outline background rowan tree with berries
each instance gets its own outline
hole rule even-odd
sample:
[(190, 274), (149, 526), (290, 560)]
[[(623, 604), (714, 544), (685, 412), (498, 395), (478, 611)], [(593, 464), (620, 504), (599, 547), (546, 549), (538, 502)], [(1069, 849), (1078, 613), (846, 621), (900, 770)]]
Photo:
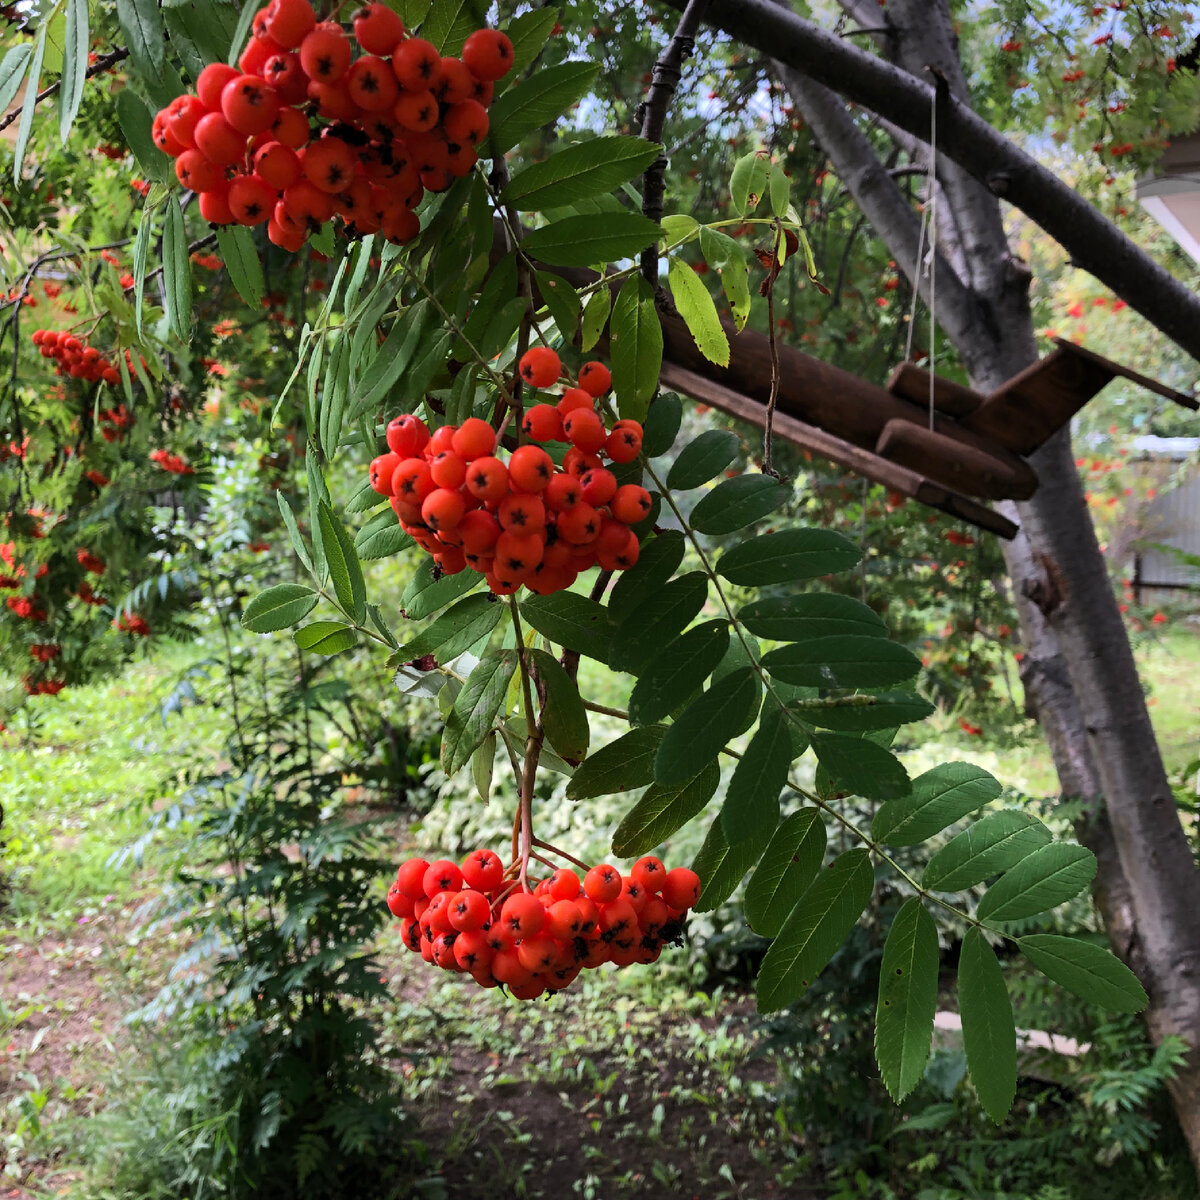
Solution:
[[(1036, 456), (1041, 490), (1018, 510), (1005, 590), (996, 546), (960, 528), (912, 528), (912, 505), (825, 471), (772, 435), (773, 412), (788, 405), (777, 365), (764, 393), (746, 397), (766, 435), (704, 425), (659, 379), (678, 349), (661, 325), (682, 322), (690, 365), (727, 366), (754, 329), (882, 376), (914, 332), (916, 352), (987, 390), (1035, 356), (1028, 274), (1010, 250), (998, 203), (955, 158), (954, 126), (935, 172), (914, 129), (912, 81), (933, 68), (943, 102), (971, 103), (1001, 131), (1036, 128), (1089, 153), (1084, 172), (1147, 161), (1195, 104), (1183, 12), (1156, 4), (1046, 13), (1023, 4), (964, 9), (956, 30), (948, 6), (842, 4), (837, 32), (872, 40), (880, 53), (852, 52), (844, 82), (821, 76), (822, 29), (761, 2), (623, 8), (502, 6), (498, 15), (458, 0), (403, 0), (346, 14), (291, 0), (256, 6), (121, 4), (112, 14), (69, 0), (31, 17), (0, 67), (5, 103), (54, 74), (58, 129), (22, 105), (12, 163), (16, 181), (6, 333), (7, 590), (5, 664), (25, 695), (50, 694), (118, 667), (156, 635), (221, 634), (236, 728), (225, 769), (192, 785), (206, 861), (262, 864), (212, 888), (238, 899), (237, 921), (187, 918), (213, 944), (246, 945), (249, 925), (285, 932), (252, 978), (219, 970), (211, 1034), (238, 1012), (239, 1113), (239, 1148), (270, 1179), (279, 1146), (299, 1178), (337, 1189), (328, 1149), (354, 1157), (395, 1120), (395, 1098), (378, 1072), (349, 1069), (370, 1036), (351, 1003), (376, 1004), (363, 943), (383, 918), (364, 891), (378, 864), (354, 833), (324, 822), (320, 795), (346, 779), (314, 759), (312, 720), (347, 721), (364, 771), (388, 788), (412, 782), (389, 715), (364, 713), (362, 681), (387, 677), (441, 718), (429, 745), (446, 778), (510, 808), (511, 840), (405, 860), (386, 900), (409, 951), (523, 1002), (570, 988), (584, 967), (647, 967), (685, 932), (687, 912), (711, 913), (735, 895), (759, 942), (759, 1011), (800, 1009), (867, 909), (891, 920), (870, 972), (878, 1075), (898, 1102), (919, 1086), (930, 1050), (943, 935), (958, 941), (957, 998), (971, 1083), (986, 1114), (1001, 1122), (1017, 1090), (1016, 1036), (998, 947), (1094, 1005), (1147, 1013), (1156, 1041), (1196, 1043), (1188, 911), (1195, 873), (1145, 711), (1131, 701), (1138, 680), (1064, 435)], [(1083, 798), (1077, 846), (1017, 807), (995, 807), (1003, 782), (970, 762), (941, 763), (911, 777), (900, 756), (936, 701), (971, 737), (996, 704), (963, 684), (989, 675), (977, 632), (1008, 639), (1020, 611), (1025, 692), (1048, 734), (1066, 794)], [(91, 133), (130, 190), (121, 206), (36, 206), (36, 159)], [(544, 836), (560, 807), (632, 794), (610, 833), (613, 863), (582, 861)], [(1116, 956), (1036, 923), (1093, 880)], [(1127, 258), (1129, 303), (1193, 349), (1153, 288), (1153, 260)], [(255, 1039), (312, 1050), (302, 1102)], [(924, 231), (916, 204), (936, 198), (937, 278), (913, 267)], [(1175, 1106), (1193, 1148), (1196, 1112), (1192, 1067), (1176, 1064)], [(690, 866), (654, 853), (700, 822), (704, 841)], [(897, 97), (875, 120), (845, 108), (820, 79), (861, 103)], [(72, 299), (30, 338), (27, 302), (57, 303)], [(898, 559), (956, 556), (892, 584)], [(969, 94), (955, 36), (987, 69)], [(332, 906), (338, 887), (360, 888), (363, 905)], [(620, 736), (594, 745), (595, 722), (615, 722)], [(1184, 361), (1138, 327), (1175, 373)], [(233, 617), (260, 642), (236, 651)]]

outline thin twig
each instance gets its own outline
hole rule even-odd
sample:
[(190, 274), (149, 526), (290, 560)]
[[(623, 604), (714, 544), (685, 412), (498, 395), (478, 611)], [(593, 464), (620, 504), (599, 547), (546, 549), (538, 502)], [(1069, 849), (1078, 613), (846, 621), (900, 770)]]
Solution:
[[(130, 52), (128, 48), (118, 48), (100, 57), (85, 71), (85, 79), (89, 79), (108, 70), (117, 63), (128, 57)], [(34, 107), (60, 90), (61, 80), (57, 80), (36, 95), (34, 102)], [(0, 132), (9, 127), (20, 115), (24, 106), (19, 106), (0, 118)]]
[(780, 372), (777, 330), (775, 318), (774, 299), (775, 284), (778, 277), (779, 254), (782, 237), (782, 225), (777, 221), (772, 263), (766, 280), (768, 308), (768, 334), (771, 363), (771, 386), (765, 413), (763, 441), (763, 473), (778, 479), (779, 475), (773, 464), (773, 424), (780, 383)]

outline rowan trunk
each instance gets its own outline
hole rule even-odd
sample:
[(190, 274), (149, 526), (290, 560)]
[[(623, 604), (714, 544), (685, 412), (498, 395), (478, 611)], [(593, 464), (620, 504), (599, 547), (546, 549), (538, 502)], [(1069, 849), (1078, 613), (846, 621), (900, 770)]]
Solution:
[[(1151, 998), (1145, 1022), (1155, 1044), (1174, 1033), (1193, 1048), (1171, 1088), (1175, 1110), (1200, 1175), (1200, 920), (1200, 875), (1181, 826), (1147, 710), (1131, 648), (1075, 468), (1067, 430), (1033, 456), (1041, 486), (1029, 502), (1002, 506), (1022, 524), (1021, 534), (1004, 548), (1027, 649), (1021, 672), (1028, 702), (1045, 733), (1065, 796), (1084, 802), (1077, 835), (1099, 858), (1094, 894), (1114, 951), (1138, 974)], [(1026, 272), (1009, 252), (998, 201), (977, 182), (945, 160), (938, 160), (938, 240), (944, 261), (956, 265), (958, 282), (971, 292), (973, 319), (964, 327), (961, 307), (942, 327), (953, 341), (979, 391), (989, 392), (1037, 359)], [(902, 267), (913, 265), (914, 214), (898, 208), (863, 153), (863, 138), (829, 94), (780, 65), (777, 69), (837, 172)], [(933, 69), (961, 99), (968, 96), (947, 0), (892, 0), (877, 39), (884, 54), (916, 76)], [(858, 0), (841, 0), (852, 15)]]

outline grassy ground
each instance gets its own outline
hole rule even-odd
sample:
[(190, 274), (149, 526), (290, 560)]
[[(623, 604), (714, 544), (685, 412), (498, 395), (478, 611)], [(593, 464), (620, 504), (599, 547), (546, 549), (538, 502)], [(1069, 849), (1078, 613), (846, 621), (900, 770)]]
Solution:
[[(383, 1013), (381, 1048), (400, 1068), (430, 1156), (424, 1195), (464, 1200), (487, 1197), (694, 1195), (732, 1197), (809, 1196), (803, 1152), (777, 1109), (772, 1067), (755, 1053), (760, 1035), (749, 998), (735, 991), (705, 991), (678, 951), (647, 970), (589, 972), (578, 989), (546, 1005), (518, 1005), (427, 971), (400, 950), (390, 929), (379, 946), (395, 1003)], [(35, 733), (0, 735), (0, 794), (5, 806), (6, 863), (12, 895), (0, 918), (0, 1196), (93, 1195), (80, 1154), (80, 1119), (106, 1105), (113, 1065), (131, 1048), (121, 1017), (154, 990), (179, 948), (170, 931), (144, 932), (134, 915), (155, 888), (154, 872), (116, 863), (113, 856), (142, 832), (146, 811), (171, 796), (180, 764), (192, 752), (219, 744), (223, 715), (193, 707), (187, 720), (164, 723), (158, 708), (191, 654), (180, 649), (108, 683), (33, 701)], [(1199, 755), (1194, 718), (1200, 703), (1200, 638), (1175, 631), (1140, 650), (1155, 722), (1173, 775)], [(1053, 774), (1036, 740), (999, 751), (947, 724), (916, 758), (972, 757), (1031, 795), (1053, 793)]]

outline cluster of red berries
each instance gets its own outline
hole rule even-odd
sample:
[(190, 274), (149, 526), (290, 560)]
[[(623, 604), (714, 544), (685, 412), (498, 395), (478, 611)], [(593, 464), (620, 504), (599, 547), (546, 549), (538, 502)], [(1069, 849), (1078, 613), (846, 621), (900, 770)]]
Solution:
[(62, 679), (44, 680), (35, 681), (27, 676), (21, 680), (28, 695), (57, 695), (66, 685), (66, 680)]
[(120, 375), (117, 369), (105, 355), (94, 347), (85, 345), (80, 339), (64, 331), (48, 330), (36, 330), (32, 335), (31, 341), (40, 349), (41, 356), (57, 360), (56, 373), (91, 382), (120, 383)]
[(51, 661), (56, 658), (61, 654), (61, 647), (57, 644), (52, 643), (48, 644), (35, 644), (31, 646), (30, 651), (32, 657), (38, 661), (43, 663)]
[(108, 599), (95, 593), (90, 584), (85, 580), (79, 584), (76, 594), (79, 600), (86, 604), (97, 607), (102, 607), (108, 604)]
[(421, 228), (415, 209), (426, 190), (440, 192), (471, 171), (477, 159), (476, 147), (486, 136), (493, 85), (512, 68), (514, 48), (505, 33), (483, 28), (467, 38), (461, 57), (442, 57), (432, 42), (408, 35), (399, 16), (384, 3), (369, 3), (353, 16), (353, 41), (337, 21), (318, 21), (310, 0), (274, 0), (253, 18), (253, 34), (236, 68), (219, 63), (208, 65), (197, 78), (197, 94), (179, 97), (155, 116), (152, 133), (157, 146), (174, 159), (178, 181), (199, 194), (200, 214), (215, 225), (267, 223), (270, 241), (293, 252), (300, 249), (309, 233), (337, 215), (353, 235), (380, 232), (399, 245), (416, 237)]
[(45, 622), (48, 618), (48, 613), (35, 600), (22, 596), (15, 596), (6, 598), (6, 604), (17, 617), (37, 622)]
[(459, 863), (412, 858), (401, 865), (387, 896), (388, 909), (400, 919), (404, 945), (438, 967), (469, 974), (483, 987), (507, 986), (518, 999), (534, 999), (545, 992), (565, 990), (583, 969), (612, 962), (619, 966), (655, 962), (664, 943), (679, 939), (686, 913), (700, 897), (700, 878), (688, 868), (668, 869), (654, 856), (642, 857), (625, 877), (612, 865), (602, 864), (588, 870), (582, 882), (574, 870), (560, 869), (529, 891), (523, 889), (493, 851), (479, 848)]
[(87, 573), (103, 574), (106, 568), (104, 561), (86, 549), (81, 548), (76, 551), (77, 561)]
[(140, 615), (123, 613), (112, 621), (112, 626), (121, 631), (145, 637), (151, 633), (149, 624)]
[(167, 472), (180, 475), (191, 475), (195, 473), (194, 468), (180, 457), (163, 449), (157, 449), (149, 453), (149, 458)]
[[(388, 452), (373, 460), (368, 471), (371, 488), (388, 497), (403, 529), (432, 555), (445, 575), (469, 568), (484, 575), (494, 594), (510, 595), (523, 585), (544, 596), (571, 587), (579, 573), (598, 564), (606, 570), (626, 570), (638, 560), (639, 542), (632, 528), (651, 512), (651, 497), (645, 489), (631, 483), (620, 487), (614, 474), (603, 465), (602, 452), (615, 463), (631, 463), (641, 452), (642, 428), (636, 421), (617, 421), (610, 433), (595, 409), (595, 400), (611, 387), (611, 375), (604, 365), (595, 361), (582, 367), (577, 386), (568, 388), (556, 404), (537, 404), (526, 411), (521, 431), (532, 440), (514, 450), (506, 463), (497, 457), (496, 431), (485, 421), (471, 417), (460, 426), (444, 425), (432, 433), (414, 414), (400, 416), (387, 425)], [(558, 380), (562, 368), (555, 351), (538, 347), (520, 360), (521, 375), (536, 388), (548, 388)], [(571, 443), (560, 469), (539, 442)]]
[(101, 434), (107, 442), (119, 441), (123, 437), (125, 432), (133, 423), (133, 417), (123, 403), (115, 408), (109, 408), (102, 411), (99, 416), (98, 423)]

